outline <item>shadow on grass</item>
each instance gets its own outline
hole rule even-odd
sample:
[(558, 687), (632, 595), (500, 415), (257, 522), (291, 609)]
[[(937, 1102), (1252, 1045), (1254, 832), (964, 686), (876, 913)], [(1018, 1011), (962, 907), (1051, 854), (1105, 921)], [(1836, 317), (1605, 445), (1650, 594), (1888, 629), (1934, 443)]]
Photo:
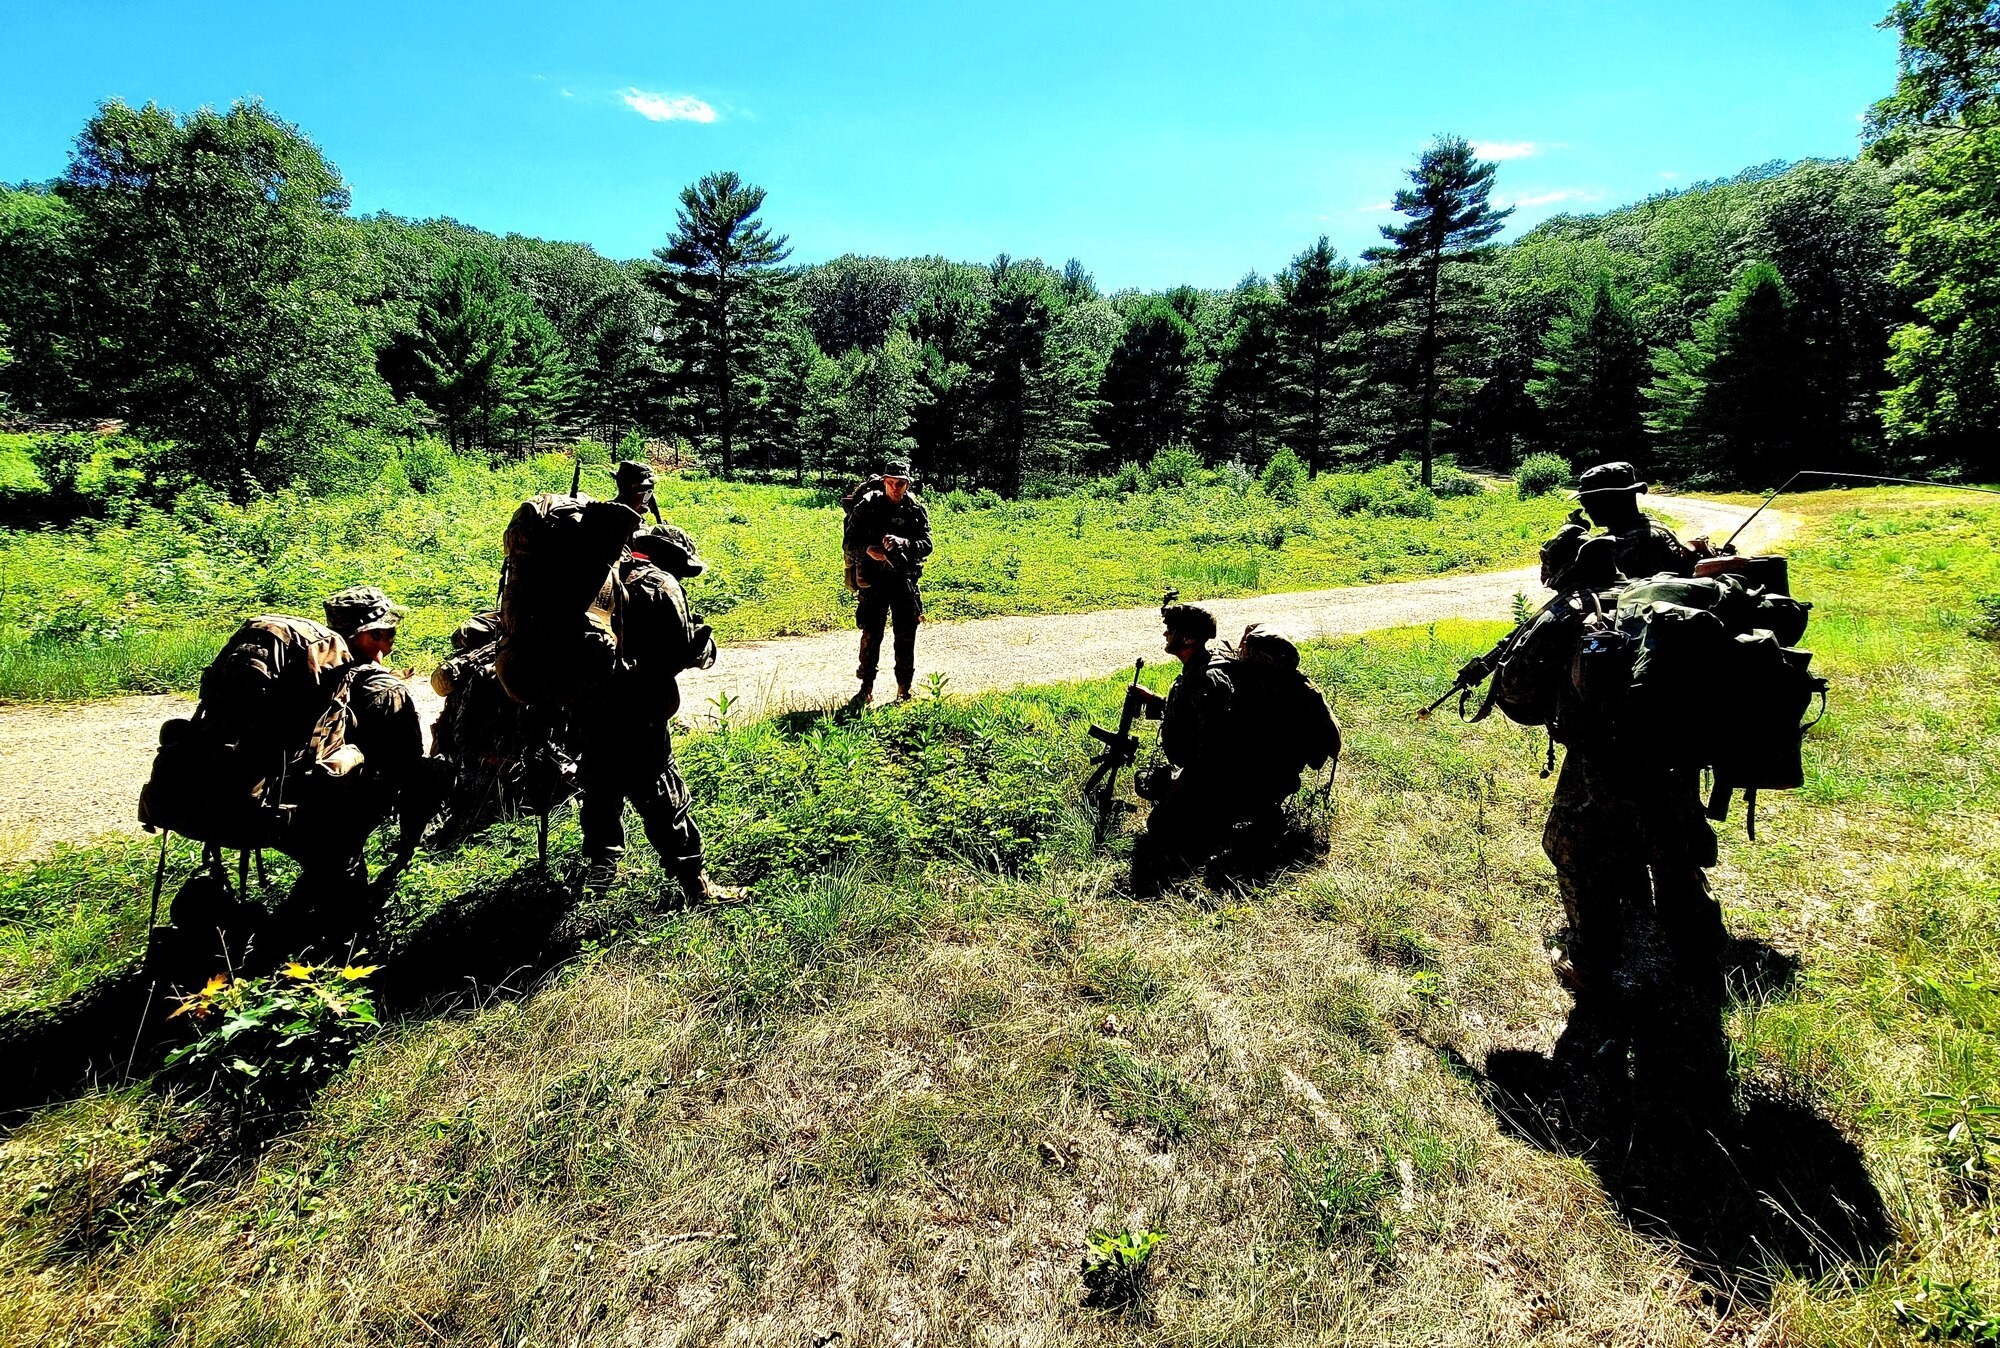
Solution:
[[(58, 1004), (0, 1018), (0, 1058), (9, 1068), (0, 1078), (0, 1124), (18, 1122), (21, 1115), (83, 1091), (147, 1077), (159, 1070), (180, 1036), (169, 1020), (177, 997), (198, 988), (212, 973), (240, 965), (215, 929), (201, 934), (161, 927), (148, 952)], [(578, 906), (572, 887), (533, 862), (441, 904), (392, 947), (373, 984), (378, 1008), (386, 1016), (424, 1015), (467, 999), (482, 1002), (527, 994), (551, 970), (575, 956), (586, 942), (637, 917), (608, 899)], [(278, 960), (254, 960), (252, 971), (268, 969)]]
[(1878, 1260), (1892, 1242), (1889, 1217), (1856, 1148), (1829, 1122), (1798, 1102), (1755, 1095), (1739, 1100), (1732, 1086), (1723, 1020), (1728, 986), (1756, 1000), (1780, 995), (1797, 975), (1796, 961), (1757, 942), (1733, 942), (1720, 977), (1682, 978), (1660, 952), (1656, 934), (1639, 934), (1653, 949), (1633, 962), (1638, 970), (1601, 1002), (1581, 1001), (1550, 1055), (1512, 1050), (1492, 1052), (1475, 1080), (1504, 1129), (1534, 1146), (1584, 1159), (1624, 1219), (1638, 1232), (1672, 1242), (1719, 1295), (1762, 1300), (1782, 1272), (1813, 1278)]

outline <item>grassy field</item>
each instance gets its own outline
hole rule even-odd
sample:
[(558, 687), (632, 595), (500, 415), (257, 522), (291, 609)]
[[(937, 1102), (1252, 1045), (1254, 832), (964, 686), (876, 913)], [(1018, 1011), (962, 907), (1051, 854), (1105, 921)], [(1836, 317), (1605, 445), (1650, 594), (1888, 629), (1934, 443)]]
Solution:
[[(169, 509), (135, 506), (63, 527), (0, 529), (0, 701), (30, 701), (188, 688), (234, 621), (263, 610), (317, 615), (324, 596), (349, 584), (377, 583), (413, 610), (399, 654), (424, 667), (440, 656), (455, 624), (495, 601), (503, 526), (519, 501), (537, 492), (568, 489), (571, 467), (565, 454), (494, 468), (423, 446), (394, 461), (372, 489), (329, 498), (282, 491), (241, 508), (204, 489), (186, 493)], [(1171, 585), (1192, 598), (1303, 589), (1488, 568), (1527, 561), (1564, 515), (1554, 496), (1523, 501), (1508, 492), (1440, 499), (1410, 487), (1403, 469), (1317, 478), (1292, 502), (1273, 499), (1246, 476), (1215, 471), (1166, 490), (1148, 490), (1143, 475), (1100, 482), (1072, 496), (1014, 503), (953, 492), (930, 501), (937, 552), (925, 578), (927, 615), (936, 620), (1151, 604)], [(677, 477), (663, 478), (658, 495), (665, 516), (691, 530), (712, 567), (690, 590), (724, 642), (830, 630), (852, 623), (852, 597), (841, 585), (838, 501), (827, 491)], [(608, 471), (587, 474), (585, 490), (610, 495)], [(26, 468), (17, 442), (0, 474)]]
[[(1309, 652), (1348, 730), (1325, 863), (1253, 888), (1135, 904), (1116, 893), (1117, 861), (1090, 855), (1076, 801), (1082, 718), (1116, 707), (1113, 683), (928, 702), (841, 724), (802, 717), (693, 738), (683, 752), (719, 869), (758, 890), (743, 910), (650, 916), (661, 875), (640, 867), (598, 912), (550, 915), (525, 830), (420, 866), (399, 894), (397, 935), (375, 980), (396, 1012), (294, 1126), (246, 1152), (227, 1144), (216, 1104), (157, 1083), (95, 1092), (22, 1121), (0, 1147), (0, 1337), (6, 1343), (829, 1343), (1031, 1341), (1045, 1344), (1994, 1342), (2000, 1305), (2000, 823), (1999, 510), (1953, 498), (1875, 491), (1798, 499), (1809, 532), (1792, 554), (1796, 589), (1818, 605), (1808, 640), (1834, 684), (1832, 709), (1809, 744), (1807, 789), (1766, 799), (1754, 844), (1729, 824), (1715, 880), (1732, 932), (1764, 957), (1738, 976), (1726, 1014), (1741, 1117), (1785, 1119), (1792, 1153), (1814, 1138), (1887, 1219), (1878, 1245), (1848, 1256), (1813, 1234), (1722, 1257), (1647, 1201), (1614, 1139), (1581, 1150), (1540, 1140), (1481, 1072), (1509, 1049), (1548, 1049), (1567, 1013), (1541, 948), (1559, 913), (1538, 836), (1548, 797), (1538, 733), (1410, 718), (1496, 630), (1476, 623), (1377, 635)], [(146, 854), (137, 846), (69, 853), (0, 874), (0, 998), (42, 1005), (124, 960), (144, 921)], [(565, 963), (497, 986), (461, 932), (522, 924), (538, 911)], [(1686, 1170), (1654, 1176), (1651, 1192), (1724, 1189), (1766, 1152), (1704, 1153)], [(1120, 1237), (1144, 1266), (1087, 1306), (1080, 1265)], [(1791, 1182), (1832, 1183), (1831, 1163)]]

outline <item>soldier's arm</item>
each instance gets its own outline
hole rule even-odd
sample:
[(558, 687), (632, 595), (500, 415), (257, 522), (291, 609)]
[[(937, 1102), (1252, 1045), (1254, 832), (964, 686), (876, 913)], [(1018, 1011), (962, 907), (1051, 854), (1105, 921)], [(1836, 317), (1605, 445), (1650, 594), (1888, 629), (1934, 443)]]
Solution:
[(932, 541), (927, 509), (922, 503), (911, 498), (910, 503), (913, 508), (913, 527), (910, 536), (910, 545), (909, 550), (914, 559), (921, 561), (927, 558), (932, 552)]

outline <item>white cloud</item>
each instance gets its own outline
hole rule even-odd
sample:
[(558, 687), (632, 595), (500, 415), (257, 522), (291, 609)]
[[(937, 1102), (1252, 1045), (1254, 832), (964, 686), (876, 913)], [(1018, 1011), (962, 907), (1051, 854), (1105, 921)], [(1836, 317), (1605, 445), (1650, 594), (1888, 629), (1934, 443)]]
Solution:
[(1671, 182), (1679, 179), (1681, 175), (1678, 171), (1668, 170), (1661, 170), (1658, 175), (1661, 180)]
[(713, 107), (705, 101), (690, 95), (651, 93), (632, 88), (624, 91), (621, 96), (626, 105), (650, 121), (659, 122), (683, 120), (706, 124), (717, 120), (717, 115)]
[(1393, 211), (1395, 207), (1393, 201), (1382, 201), (1357, 208), (1360, 213), (1381, 213)]
[(1605, 194), (1600, 190), (1573, 188), (1567, 188), (1510, 196), (1496, 197), (1497, 204), (1510, 207), (1535, 207), (1570, 202), (1590, 203), (1602, 200)]
[(1471, 144), (1474, 154), (1483, 160), (1504, 161), (1530, 158), (1540, 153), (1542, 146), (1532, 141), (1510, 142), (1481, 141)]

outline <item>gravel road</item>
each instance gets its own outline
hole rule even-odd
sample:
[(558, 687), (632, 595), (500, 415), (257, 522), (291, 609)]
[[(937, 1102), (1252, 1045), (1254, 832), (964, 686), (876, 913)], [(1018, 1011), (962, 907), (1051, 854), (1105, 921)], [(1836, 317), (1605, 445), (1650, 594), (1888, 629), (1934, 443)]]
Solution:
[[(0, 862), (40, 855), (59, 842), (82, 842), (102, 832), (139, 832), (134, 812), (163, 720), (192, 712), (191, 698), (159, 695), (123, 697), (77, 704), (0, 707)], [(918, 644), (919, 680), (936, 670), (955, 693), (1102, 676), (1129, 668), (1134, 657), (1160, 658), (1158, 609), (1143, 607), (1081, 614), (999, 618), (925, 625)], [(1534, 568), (1316, 591), (1206, 601), (1226, 638), (1254, 620), (1272, 624), (1301, 641), (1454, 618), (1505, 618), (1515, 594), (1542, 595)], [(855, 635), (841, 632), (728, 646), (713, 669), (682, 675), (684, 719), (707, 720), (726, 691), (735, 721), (798, 708), (834, 706), (854, 690)], [(1719, 543), (1750, 511), (1744, 507), (1690, 498), (1651, 496), (1644, 503), (1673, 520), (1684, 535), (1713, 534)], [(1796, 528), (1796, 518), (1766, 510), (1738, 542), (1745, 553), (1771, 548)], [(424, 680), (411, 685), (428, 724), (441, 705)]]

